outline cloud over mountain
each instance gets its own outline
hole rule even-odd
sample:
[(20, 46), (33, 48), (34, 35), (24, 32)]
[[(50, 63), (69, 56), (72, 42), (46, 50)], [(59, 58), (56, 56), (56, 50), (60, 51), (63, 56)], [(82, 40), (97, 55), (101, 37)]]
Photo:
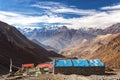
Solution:
[[(2, 10), (2, 8), (0, 8), (0, 20), (7, 22), (10, 24), (14, 25), (29, 26), (45, 26), (50, 24), (51, 25), (65, 25), (69, 27), (69, 28), (73, 28), (77, 29), (83, 27), (95, 27), (104, 28), (113, 24), (116, 23), (120, 22), (120, 15), (119, 17), (120, 11), (120, 5), (119, 3), (115, 5), (108, 5), (97, 8), (99, 9), (92, 8), (94, 9), (84, 9), (79, 7), (75, 5), (69, 5), (62, 2), (48, 1), (38, 1), (40, 0), (30, 2), (31, 0), (29, 1), (25, 1), (26, 5), (25, 7), (25, 3), (23, 8), (27, 9), (28, 10), (18, 10), (20, 11), (14, 10)], [(23, 3), (24, 1), (20, 2), (15, 4), (17, 4)], [(12, 8), (14, 9), (13, 6)], [(14, 5), (16, 6), (18, 5)], [(16, 9), (16, 8), (18, 7), (14, 8)], [(18, 8), (19, 9), (19, 6)], [(38, 24), (40, 25), (37, 25)]]

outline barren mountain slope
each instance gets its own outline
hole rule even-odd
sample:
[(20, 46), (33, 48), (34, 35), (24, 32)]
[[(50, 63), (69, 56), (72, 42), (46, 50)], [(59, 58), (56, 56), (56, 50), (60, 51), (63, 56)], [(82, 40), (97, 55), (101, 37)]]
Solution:
[(117, 37), (112, 40), (107, 44), (103, 46), (102, 46), (98, 49), (92, 54), (89, 55), (89, 58), (98, 58), (102, 60), (102, 61), (106, 63), (106, 66), (114, 68), (119, 68), (120, 70), (120, 33)]
[(95, 51), (102, 46), (109, 43), (109, 41), (110, 41), (117, 36), (119, 35), (117, 34), (113, 34), (115, 35), (109, 34), (105, 35), (100, 35), (98, 36), (94, 39), (89, 42), (90, 41), (84, 40), (84, 44), (79, 45), (73, 48), (68, 48), (61, 51), (60, 54), (62, 54), (66, 56), (76, 56), (80, 57), (87, 54), (94, 53), (94, 51)]
[(50, 61), (48, 54), (49, 54), (48, 51), (47, 51), (43, 48), (37, 45), (29, 40), (19, 32), (16, 28), (11, 26), (5, 23), (1, 22), (0, 23), (0, 65), (6, 68), (9, 68), (9, 62), (11, 58), (13, 61), (13, 65), (18, 66), (20, 66), (24, 63), (39, 63), (43, 62)]

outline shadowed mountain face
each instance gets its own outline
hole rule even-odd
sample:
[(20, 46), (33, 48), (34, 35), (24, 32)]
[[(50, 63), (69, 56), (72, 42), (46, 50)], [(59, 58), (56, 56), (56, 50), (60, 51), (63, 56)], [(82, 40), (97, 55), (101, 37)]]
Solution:
[(57, 52), (56, 49), (53, 48), (49, 46), (47, 46), (41, 43), (35, 39), (34, 39), (31, 41), (42, 47), (48, 50), (52, 50), (56, 52)]
[(47, 51), (43, 48), (37, 45), (29, 40), (19, 32), (16, 28), (9, 25), (5, 23), (1, 22), (0, 23), (0, 66), (3, 66), (2, 68), (2, 70), (4, 66), (4, 68), (9, 68), (9, 65), (10, 57), (13, 61), (13, 65), (17, 66), (21, 66), (21, 64), (26, 63), (40, 63), (48, 61), (50, 61), (48, 54), (49, 54), (48, 51)]

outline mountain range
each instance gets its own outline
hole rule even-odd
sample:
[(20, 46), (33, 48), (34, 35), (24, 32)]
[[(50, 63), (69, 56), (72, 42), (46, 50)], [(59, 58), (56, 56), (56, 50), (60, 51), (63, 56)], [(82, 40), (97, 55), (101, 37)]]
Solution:
[(36, 42), (38, 42), (46, 46), (48, 46), (52, 48), (56, 51), (58, 51), (65, 48), (65, 47), (69, 47), (74, 46), (79, 43), (81, 43), (84, 39), (85, 37), (87, 40), (91, 40), (91, 39), (96, 36), (93, 35), (89, 35), (89, 34), (84, 32), (82, 29), (78, 30), (73, 29), (69, 29), (65, 26), (55, 27), (57, 26), (50, 28), (46, 28), (34, 29), (32, 30), (28, 28), (27, 30), (31, 30), (28, 32), (26, 32), (26, 28), (20, 29), (19, 27), (18, 30), (19, 30), (27, 37), (31, 40), (34, 41), (32, 40), (36, 40)]
[(42, 46), (47, 49), (52, 49), (57, 52), (58, 52), (66, 48), (71, 48), (77, 46), (78, 44), (81, 45), (87, 42), (89, 42), (93, 39), (97, 37), (99, 35), (112, 34), (119, 33), (120, 31), (120, 23), (116, 23), (118, 24), (111, 25), (111, 26), (104, 29), (90, 28), (86, 29), (88, 28), (72, 29), (70, 29), (65, 26), (53, 26), (51, 27), (49, 26), (37, 28), (27, 28), (27, 27), (25, 28), (21, 27), (23, 28), (18, 27), (17, 29), (23, 33), (26, 37), (38, 44), (38, 41), (41, 46), (41, 44), (45, 46)]

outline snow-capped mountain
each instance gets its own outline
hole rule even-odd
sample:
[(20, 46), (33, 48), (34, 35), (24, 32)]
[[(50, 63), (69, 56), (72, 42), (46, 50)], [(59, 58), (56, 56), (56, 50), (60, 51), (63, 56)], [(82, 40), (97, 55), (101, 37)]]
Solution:
[(45, 45), (45, 46), (49, 46), (55, 49), (57, 50), (55, 51), (58, 51), (64, 48), (70, 46), (68, 47), (72, 46), (76, 46), (75, 45), (82, 42), (82, 40), (86, 39), (89, 40), (93, 38), (94, 37), (95, 37), (94, 35), (90, 35), (86, 33), (85, 34), (85, 30), (83, 28), (78, 30), (72, 29), (70, 29), (65, 26), (53, 26), (51, 27), (48, 26), (41, 28), (42, 27), (38, 28), (32, 28), (32, 29), (28, 27), (29, 28), (18, 28), (19, 32), (20, 31), (27, 37), (31, 40), (35, 40), (34, 39), (39, 42)]
[(31, 37), (34, 36), (38, 36), (39, 33), (39, 37), (40, 36), (44, 38), (45, 36), (50, 37), (51, 37), (55, 35), (60, 32), (64, 31), (68, 29), (66, 26), (53, 26), (49, 27), (51, 26), (48, 26), (44, 27), (36, 27), (38, 28), (34, 27), (17, 27), (18, 30), (26, 36), (29, 37), (33, 38)]
[(17, 27), (18, 30), (27, 37), (28, 37), (34, 33), (35, 31), (36, 33), (38, 29), (34, 27), (35, 28), (27, 27)]
[(55, 30), (53, 31), (58, 31), (59, 32), (64, 30), (68, 28), (65, 26), (46, 26), (44, 27), (18, 27), (16, 28), (20, 31), (24, 34), (24, 33), (28, 33), (37, 31), (42, 32), (51, 31)]
[(70, 47), (74, 47), (79, 44), (80, 45), (86, 42), (89, 42), (90, 41), (97, 36), (102, 34), (102, 35), (106, 34), (110, 34), (119, 33), (120, 31), (120, 24), (118, 24), (120, 23), (116, 24), (104, 29), (90, 28), (81, 28), (76, 30), (74, 29), (70, 29), (65, 26), (51, 26), (32, 28), (34, 27), (30, 28), (31, 27), (25, 28), (18, 28), (19, 32), (20, 31), (27, 37), (31, 40), (35, 40), (34, 39), (39, 42), (46, 46), (49, 46), (55, 49), (57, 50), (55, 51), (58, 51), (62, 49)]

